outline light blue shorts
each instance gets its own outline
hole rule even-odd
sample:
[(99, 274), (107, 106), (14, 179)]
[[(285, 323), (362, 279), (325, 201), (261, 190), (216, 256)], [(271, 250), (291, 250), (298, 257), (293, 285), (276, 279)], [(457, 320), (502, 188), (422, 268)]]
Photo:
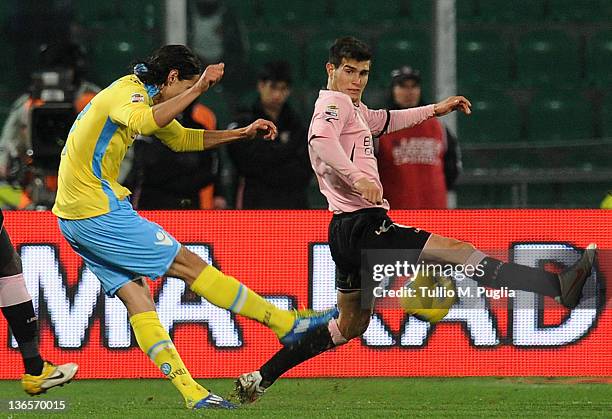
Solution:
[(86, 265), (99, 279), (106, 294), (112, 297), (125, 284), (140, 276), (145, 276), (154, 279), (165, 274), (173, 262), (181, 246), (173, 237), (157, 224), (143, 218), (133, 209), (128, 199), (119, 201), (119, 208), (101, 216), (78, 220), (58, 219), (60, 230), (72, 247), (84, 260)]

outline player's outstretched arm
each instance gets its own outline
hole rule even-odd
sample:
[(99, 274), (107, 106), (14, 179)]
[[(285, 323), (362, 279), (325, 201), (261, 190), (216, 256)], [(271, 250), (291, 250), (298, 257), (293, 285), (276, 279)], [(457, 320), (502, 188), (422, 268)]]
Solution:
[(172, 98), (153, 106), (153, 117), (156, 124), (160, 127), (164, 127), (170, 123), (175, 117), (186, 109), (191, 103), (212, 86), (221, 80), (224, 72), (224, 62), (219, 64), (209, 65), (200, 78), (193, 86), (182, 93)]
[(463, 96), (452, 96), (434, 105), (434, 114), (436, 117), (443, 116), (455, 110), (458, 110), (468, 115), (471, 114), (471, 102)]
[(209, 149), (221, 145), (244, 139), (249, 139), (262, 138), (266, 140), (274, 140), (277, 135), (277, 127), (270, 121), (262, 119), (258, 119), (246, 127), (229, 130), (207, 130), (203, 131), (204, 145), (204, 149)]
[[(443, 116), (455, 110), (459, 110), (467, 114), (471, 114), (471, 103), (464, 96), (452, 96), (436, 104), (406, 109), (396, 110), (389, 111), (389, 119), (386, 131), (381, 133), (389, 133), (417, 125), (432, 117), (438, 117)], [(380, 118), (380, 112), (378, 118), (379, 125), (383, 125)], [(376, 113), (381, 111), (370, 111), (370, 114), (376, 115)]]

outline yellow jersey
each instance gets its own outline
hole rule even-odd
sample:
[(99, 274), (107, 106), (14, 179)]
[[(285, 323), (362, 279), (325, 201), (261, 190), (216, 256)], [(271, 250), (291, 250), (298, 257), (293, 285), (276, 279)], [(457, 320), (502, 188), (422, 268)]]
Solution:
[[(155, 122), (152, 109), (153, 101), (148, 92), (150, 87), (144, 85), (135, 75), (129, 75), (119, 79), (96, 95), (77, 117), (69, 133), (66, 144), (62, 152), (58, 176), (58, 189), (53, 212), (56, 216), (66, 219), (84, 219), (108, 213), (118, 208), (118, 202), (132, 193), (117, 182), (121, 162), (137, 135), (154, 136), (159, 139), (174, 151), (200, 151), (204, 149), (203, 140), (204, 131), (182, 127), (176, 120), (161, 128)], [(171, 170), (171, 168), (160, 168), (160, 170)]]

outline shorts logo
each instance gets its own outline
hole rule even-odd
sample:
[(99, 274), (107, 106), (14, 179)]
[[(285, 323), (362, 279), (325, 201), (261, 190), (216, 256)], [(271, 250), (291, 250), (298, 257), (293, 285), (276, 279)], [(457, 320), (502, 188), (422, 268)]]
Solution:
[(396, 223), (391, 223), (391, 224), (387, 226), (384, 224), (388, 221), (384, 219), (382, 224), (376, 232), (375, 230), (375, 234), (380, 235), (387, 232), (388, 231), (393, 227), (398, 227), (406, 229), (412, 229), (415, 233), (419, 233), (421, 229)]
[(133, 93), (131, 97), (131, 103), (135, 103), (144, 102), (145, 100), (145, 96), (140, 93)]
[(376, 235), (380, 235), (387, 232), (393, 227), (395, 226), (394, 222), (387, 226), (384, 224), (388, 221), (387, 220), (383, 220), (383, 223), (375, 233)]
[(167, 363), (163, 363), (160, 368), (162, 373), (167, 376), (168, 375), (170, 374), (172, 370), (171, 365)]
[(158, 230), (157, 234), (156, 232), (156, 237), (157, 241), (154, 243), (157, 245), (172, 246), (173, 244), (172, 240), (161, 230)]

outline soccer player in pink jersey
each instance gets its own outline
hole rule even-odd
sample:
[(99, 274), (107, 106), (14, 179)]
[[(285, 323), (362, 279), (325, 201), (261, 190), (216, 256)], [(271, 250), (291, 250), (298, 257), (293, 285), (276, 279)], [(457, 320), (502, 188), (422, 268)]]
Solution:
[[(278, 352), (257, 371), (241, 375), (236, 382), (236, 394), (244, 404), (257, 400), (276, 379), (293, 367), (327, 350), (344, 344), (366, 332), (373, 312), (374, 297), (365, 295), (369, 278), (361, 278), (361, 251), (369, 249), (412, 249), (417, 256), (413, 263), (421, 262), (481, 267), (483, 273), (474, 279), (482, 286), (528, 291), (552, 297), (568, 308), (574, 308), (580, 300), (584, 283), (590, 275), (595, 255), (595, 245), (590, 245), (576, 264), (559, 274), (494, 259), (477, 250), (472, 244), (441, 236), (416, 228), (396, 224), (386, 215), (390, 205), (384, 198), (374, 150), (374, 138), (383, 134), (413, 126), (430, 118), (442, 116), (457, 110), (469, 115), (471, 104), (464, 96), (452, 96), (436, 104), (400, 110), (372, 110), (360, 101), (370, 73), (371, 54), (367, 45), (351, 36), (336, 40), (331, 49), (326, 69), (328, 77), (327, 90), (321, 90), (317, 99), (308, 134), (310, 159), (322, 193), (326, 196), (333, 215), (329, 228), (329, 246), (337, 269), (336, 282), (339, 316), (294, 345), (286, 346)], [(364, 307), (364, 295), (369, 303)]]
[(0, 310), (7, 321), (18, 345), (25, 371), (21, 378), (22, 387), (26, 393), (33, 396), (45, 393), (50, 389), (70, 382), (78, 371), (78, 365), (74, 363), (56, 365), (42, 358), (39, 349), (39, 341), (38, 318), (35, 313), (31, 295), (26, 287), (21, 258), (15, 249), (3, 224), (4, 216), (0, 208)]

